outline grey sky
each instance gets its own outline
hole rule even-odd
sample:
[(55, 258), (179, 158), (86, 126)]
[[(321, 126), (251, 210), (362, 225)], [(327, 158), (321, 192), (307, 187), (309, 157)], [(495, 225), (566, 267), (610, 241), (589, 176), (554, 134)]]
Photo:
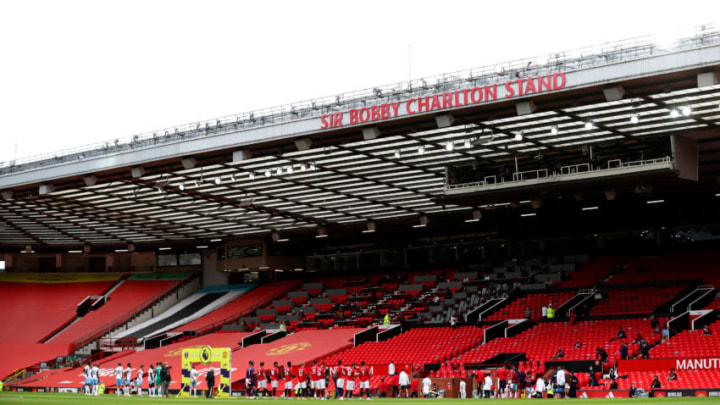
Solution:
[(25, 157), (250, 110), (396, 82), (408, 79), (408, 44), (411, 48), (411, 73), (414, 78), (486, 65), (647, 34), (674, 32), (674, 28), (714, 22), (720, 15), (720, 2), (714, 1), (533, 1), (494, 2), (486, 1), (150, 1), (22, 1), (0, 2), (0, 161), (13, 160), (17, 143), (17, 157)]

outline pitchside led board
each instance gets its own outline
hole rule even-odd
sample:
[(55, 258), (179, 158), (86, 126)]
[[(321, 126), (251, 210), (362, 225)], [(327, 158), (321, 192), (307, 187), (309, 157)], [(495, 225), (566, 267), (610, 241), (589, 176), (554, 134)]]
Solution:
[(190, 397), (191, 378), (190, 377), (191, 365), (198, 362), (208, 366), (211, 363), (220, 363), (220, 370), (221, 372), (216, 396), (220, 398), (229, 398), (231, 393), (230, 391), (231, 383), (231, 348), (216, 348), (214, 349), (209, 346), (201, 346), (203, 347), (186, 348), (182, 350), (182, 372), (181, 389), (178, 397)]

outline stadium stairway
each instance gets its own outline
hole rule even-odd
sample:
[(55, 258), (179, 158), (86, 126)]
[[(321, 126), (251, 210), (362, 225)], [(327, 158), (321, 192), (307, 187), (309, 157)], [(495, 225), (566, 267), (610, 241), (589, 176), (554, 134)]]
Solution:
[(254, 288), (256, 284), (242, 284), (244, 285), (226, 286), (220, 286), (221, 288), (206, 288), (199, 291), (187, 298), (181, 301), (161, 314), (147, 321), (134, 326), (113, 336), (114, 338), (131, 337), (139, 339), (179, 327), (185, 324), (201, 317), (221, 307), (245, 294)]
[(98, 349), (98, 338), (108, 338), (118, 333), (119, 331), (128, 329), (142, 322), (149, 320), (156, 314), (160, 314), (197, 291), (201, 289), (201, 276), (197, 273), (192, 273), (173, 289), (144, 308), (136, 308), (136, 313), (124, 322), (116, 324), (109, 322), (100, 329), (99, 334), (83, 337), (82, 341), (76, 342), (76, 349), (75, 353), (79, 355), (90, 355), (93, 351)]
[[(93, 302), (92, 306), (96, 306), (107, 300), (107, 297), (118, 288), (123, 285), (128, 277), (127, 273), (121, 277), (115, 284), (110, 287)], [(55, 338), (60, 335), (64, 332), (82, 319), (82, 317), (76, 314), (75, 318), (70, 321), (66, 325), (49, 336), (47, 338), (43, 339), (42, 343), (50, 343)]]

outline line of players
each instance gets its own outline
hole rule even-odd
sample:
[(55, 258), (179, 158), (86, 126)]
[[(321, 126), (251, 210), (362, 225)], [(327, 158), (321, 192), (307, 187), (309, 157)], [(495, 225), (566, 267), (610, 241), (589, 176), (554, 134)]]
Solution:
[(330, 376), (336, 378), (335, 398), (342, 400), (346, 399), (352, 400), (357, 378), (360, 388), (359, 399), (366, 395), (367, 400), (370, 400), (370, 378), (373, 373), (373, 368), (366, 365), (364, 361), (358, 366), (355, 362), (350, 366), (343, 366), (340, 360), (337, 366), (329, 370), (325, 365), (315, 361), (308, 371), (303, 363), (293, 372), (293, 365), (289, 361), (286, 367), (281, 369), (275, 361), (271, 367), (266, 369), (263, 361), (256, 369), (254, 362), (250, 361), (246, 373), (246, 384), (247, 388), (246, 395), (250, 398), (254, 398), (258, 395), (264, 397), (271, 394), (273, 398), (277, 398), (277, 391), (280, 381), (284, 382), (284, 390), (281, 396), (287, 399), (293, 399), (293, 391), (299, 399), (305, 400), (309, 397), (322, 400), (328, 398), (326, 382)]
[[(132, 368), (130, 363), (127, 363), (127, 367), (123, 369), (122, 364), (118, 362), (118, 366), (113, 371), (116, 379), (116, 396), (129, 396), (136, 391), (138, 396), (142, 396), (142, 392), (143, 378), (145, 374), (145, 369), (144, 364), (140, 366), (134, 379), (132, 377)], [(168, 394), (162, 391), (162, 383), (161, 378), (163, 365), (159, 361), (154, 369), (151, 364), (147, 370), (148, 389), (149, 397), (156, 397), (165, 396)], [(86, 394), (91, 395), (98, 395), (98, 368), (96, 364), (91, 367), (86, 365), (84, 370), (85, 378), (85, 384), (84, 389)]]
[(91, 395), (98, 396), (99, 394), (100, 381), (99, 380), (99, 369), (96, 363), (94, 364), (86, 364), (83, 370), (84, 382), (83, 390), (86, 395)]

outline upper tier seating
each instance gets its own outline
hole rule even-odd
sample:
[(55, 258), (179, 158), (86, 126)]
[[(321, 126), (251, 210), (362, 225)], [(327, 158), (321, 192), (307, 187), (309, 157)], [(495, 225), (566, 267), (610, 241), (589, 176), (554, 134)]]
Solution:
[(621, 255), (617, 256), (608, 256), (600, 257), (587, 263), (582, 263), (579, 269), (574, 272), (568, 273), (569, 279), (561, 282), (559, 287), (566, 288), (589, 288), (596, 284), (598, 279), (603, 279), (609, 275), (614, 269), (629, 259), (629, 255)]
[(561, 305), (576, 295), (574, 291), (563, 291), (561, 292), (540, 293), (530, 294), (517, 298), (512, 302), (494, 313), (484, 320), (492, 321), (510, 319), (519, 319), (525, 317), (524, 312), (528, 306), (531, 310), (531, 320), (539, 320), (542, 316), (541, 309), (543, 305), (553, 304), (553, 308), (557, 309)]
[(121, 277), (117, 275), (114, 280), (109, 280), (106, 276), (103, 281), (74, 282), (62, 283), (8, 282), (0, 281), (0, 295), (3, 300), (3, 307), (2, 326), (0, 330), (0, 343), (40, 343), (73, 319), (76, 315), (77, 306), (88, 296), (102, 295)]
[(591, 316), (638, 314), (647, 314), (652, 312), (656, 308), (673, 298), (686, 287), (678, 284), (670, 286), (652, 286), (648, 287), (612, 288), (607, 291), (607, 298), (600, 302), (591, 309)]
[(262, 285), (243, 295), (223, 306), (195, 320), (175, 329), (170, 332), (195, 331), (200, 331), (205, 328), (220, 327), (222, 323), (227, 323), (236, 318), (247, 315), (253, 310), (260, 306), (266, 305), (273, 299), (286, 294), (292, 288), (297, 285), (297, 282), (291, 281), (281, 281)]
[(71, 343), (87, 334), (95, 331), (113, 321), (122, 323), (128, 320), (132, 315), (131, 311), (143, 303), (150, 304), (147, 300), (171, 289), (179, 284), (179, 280), (126, 280), (107, 297), (107, 302), (97, 310), (88, 312), (88, 313), (52, 339), (51, 343)]
[(720, 309), (720, 296), (717, 296), (712, 302), (705, 307), (705, 309)]
[(657, 256), (645, 258), (633, 261), (619, 274), (615, 274), (608, 280), (607, 284), (612, 285), (658, 281), (666, 282), (696, 279), (701, 280), (703, 284), (710, 284), (720, 287), (720, 252), (674, 252)]
[(433, 298), (438, 297), (439, 305), (443, 308), (440, 322), (447, 322), (452, 315), (458, 316), (471, 305), (476, 305), (479, 298), (471, 296), (467, 301), (463, 299), (456, 303), (451, 299), (463, 286), (462, 282), (452, 288), (446, 286), (449, 277), (454, 277), (455, 270), (422, 272), (405, 272), (392, 275), (373, 275), (350, 278), (333, 277), (319, 279), (313, 282), (304, 283), (299, 289), (291, 292), (258, 311), (256, 317), (242, 320), (253, 326), (263, 323), (268, 324), (288, 321), (288, 330), (295, 330), (325, 328), (332, 326), (340, 327), (362, 327), (375, 323), (381, 323), (385, 315), (389, 314), (393, 322), (418, 316), (420, 312), (427, 310), (433, 303)]

